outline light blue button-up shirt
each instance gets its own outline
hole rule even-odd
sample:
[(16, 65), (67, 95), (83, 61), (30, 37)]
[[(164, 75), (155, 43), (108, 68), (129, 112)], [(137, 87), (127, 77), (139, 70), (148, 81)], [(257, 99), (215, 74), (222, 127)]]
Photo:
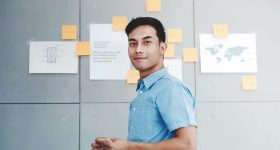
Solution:
[(128, 129), (128, 136), (127, 140), (137, 142), (157, 142), (172, 138), (176, 136), (171, 132), (177, 129), (182, 127), (193, 126), (197, 126), (196, 120), (195, 109), (195, 99), (190, 90), (179, 80), (169, 74), (168, 73), (167, 68), (163, 68), (138, 81), (137, 89), (138, 95), (134, 98), (130, 104), (129, 118)]

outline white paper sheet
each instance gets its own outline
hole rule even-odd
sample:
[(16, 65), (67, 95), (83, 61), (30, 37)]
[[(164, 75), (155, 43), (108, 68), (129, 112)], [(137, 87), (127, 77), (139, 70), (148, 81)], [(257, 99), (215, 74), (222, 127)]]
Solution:
[(182, 59), (178, 58), (164, 58), (164, 66), (168, 68), (168, 72), (172, 75), (178, 79), (182, 81)]
[(76, 46), (76, 42), (51, 41), (31, 41), (30, 44), (29, 65), (29, 73), (77, 73), (78, 71), (78, 58), (75, 53)]
[(214, 38), (212, 34), (200, 34), (200, 52), (201, 72), (204, 73), (257, 73), (256, 46), (256, 38), (255, 34), (231, 34), (226, 38)]
[(130, 61), (128, 55), (128, 40), (127, 36), (124, 31), (112, 31), (112, 24), (90, 24), (90, 40), (93, 44), (92, 45), (92, 52), (90, 58), (90, 80), (126, 80), (126, 74), (130, 67)]

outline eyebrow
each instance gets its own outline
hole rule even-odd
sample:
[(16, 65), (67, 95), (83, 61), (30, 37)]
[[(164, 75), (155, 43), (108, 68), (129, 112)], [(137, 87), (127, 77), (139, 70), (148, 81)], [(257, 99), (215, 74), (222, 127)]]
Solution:
[(137, 40), (132, 38), (127, 41), (135, 41)]
[[(141, 39), (148, 39), (153, 37), (150, 36), (146, 36)], [(132, 38), (131, 38), (127, 41), (136, 41), (136, 39)]]
[(142, 39), (146, 39), (153, 38), (151, 36), (147, 36)]

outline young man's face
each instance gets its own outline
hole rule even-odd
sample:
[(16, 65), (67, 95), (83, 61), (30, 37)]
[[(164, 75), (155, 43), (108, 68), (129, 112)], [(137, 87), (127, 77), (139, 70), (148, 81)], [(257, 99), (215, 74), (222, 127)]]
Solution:
[(166, 44), (162, 42), (159, 42), (159, 40), (156, 34), (156, 30), (152, 27), (148, 25), (142, 25), (137, 27), (129, 34), (128, 39), (129, 40), (128, 53), (131, 61), (134, 67), (141, 72), (149, 72), (151, 73), (163, 67), (163, 55), (166, 49)]

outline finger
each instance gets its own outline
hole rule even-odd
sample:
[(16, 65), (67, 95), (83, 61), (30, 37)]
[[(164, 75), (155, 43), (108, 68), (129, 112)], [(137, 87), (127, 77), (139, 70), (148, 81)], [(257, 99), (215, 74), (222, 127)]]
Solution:
[(90, 145), (92, 146), (90, 147), (95, 148), (102, 148), (102, 145), (94, 143)]
[(94, 144), (97, 144), (95, 143), (91, 143), (91, 147), (93, 147)]
[(95, 140), (95, 141), (99, 139), (106, 139), (106, 137), (97, 137)]
[(114, 137), (109, 139), (111, 139), (111, 141), (115, 142), (113, 141), (121, 140), (119, 139), (120, 138)]
[(98, 145), (102, 146), (102, 145), (95, 143), (91, 143), (91, 147), (96, 147)]
[(101, 139), (96, 139), (96, 143), (102, 145), (104, 147), (111, 147), (111, 145), (112, 141), (108, 138), (103, 139), (105, 138)]
[(90, 150), (105, 150), (102, 148), (93, 148)]
[(94, 144), (98, 144), (102, 146), (100, 142), (100, 140), (105, 139), (107, 138), (103, 137), (98, 137), (95, 139), (95, 143), (91, 143)]

